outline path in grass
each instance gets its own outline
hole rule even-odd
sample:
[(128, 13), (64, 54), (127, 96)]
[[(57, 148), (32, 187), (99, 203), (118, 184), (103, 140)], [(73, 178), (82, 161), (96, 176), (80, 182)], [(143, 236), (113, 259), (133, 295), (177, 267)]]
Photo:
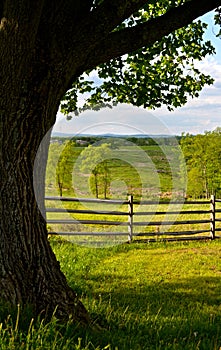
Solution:
[(106, 249), (91, 249), (52, 239), (52, 245), (70, 284), (79, 294), (95, 320), (106, 329), (102, 331), (97, 340), (93, 337), (93, 344), (103, 346), (111, 343), (110, 349), (218, 349), (221, 344), (221, 242), (177, 243), (138, 245), (123, 245)]

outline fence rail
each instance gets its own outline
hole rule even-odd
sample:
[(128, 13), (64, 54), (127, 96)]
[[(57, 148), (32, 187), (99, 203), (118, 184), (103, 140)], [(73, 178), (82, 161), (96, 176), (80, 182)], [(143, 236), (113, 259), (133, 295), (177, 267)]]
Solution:
[[(61, 197), (46, 197), (45, 200), (51, 204), (50, 208), (46, 206), (47, 218), (47, 223), (51, 226), (51, 230), (50, 234), (56, 234), (67, 236), (114, 236), (127, 236), (128, 242), (137, 241), (144, 241), (143, 237), (150, 241), (161, 239), (170, 240), (209, 239), (221, 238), (216, 233), (221, 231), (221, 217), (217, 217), (221, 211), (221, 200), (212, 195), (210, 200), (196, 201), (145, 201), (139, 202), (129, 195), (128, 200), (116, 200), (77, 198)], [(78, 209), (83, 205), (82, 203), (98, 206), (98, 208), (88, 209)], [(121, 210), (112, 210), (108, 205), (118, 205)], [(53, 207), (54, 202), (59, 204), (64, 203), (65, 207)], [(195, 209), (195, 205), (206, 206), (206, 209)], [(62, 216), (64, 214), (68, 215), (68, 218), (58, 217), (58, 215)], [(115, 227), (115, 230), (105, 230), (105, 228)], [(91, 226), (96, 229), (93, 232), (88, 229)], [(177, 210), (176, 205), (182, 206), (181, 210)], [(163, 209), (164, 206), (169, 206), (169, 211)], [(82, 225), (87, 228), (86, 230), (82, 232)], [(194, 209), (189, 209), (184, 209), (186, 205)], [(52, 230), (53, 225), (57, 225), (56, 230)], [(182, 218), (183, 215), (187, 216), (187, 220)], [(177, 216), (176, 218), (168, 219), (168, 217)], [(149, 231), (155, 226), (155, 231)], [(49, 218), (53, 213), (55, 217)], [(202, 218), (194, 217), (194, 215), (200, 216)], [(140, 210), (145, 205), (144, 211)], [(158, 207), (153, 210), (152, 206)], [(116, 232), (116, 228), (121, 228), (117, 231)], [(164, 228), (168, 226), (169, 230)], [(175, 206), (174, 210), (170, 209)], [(89, 217), (84, 218), (87, 214)], [(161, 217), (159, 220), (155, 218)], [(104, 208), (107, 204), (107, 209)]]

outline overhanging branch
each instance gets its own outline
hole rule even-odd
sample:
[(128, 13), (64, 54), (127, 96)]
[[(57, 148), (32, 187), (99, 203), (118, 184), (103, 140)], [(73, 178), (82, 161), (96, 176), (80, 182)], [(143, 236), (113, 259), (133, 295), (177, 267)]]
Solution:
[[(103, 39), (109, 36), (109, 33), (113, 31), (116, 27), (147, 3), (147, 0), (104, 0), (99, 6), (89, 13), (84, 16), (77, 26), (73, 23), (66, 23), (67, 27), (71, 28), (68, 36), (62, 33), (63, 41), (69, 49), (65, 51), (66, 63), (69, 81), (68, 86), (71, 86), (71, 81), (75, 80), (76, 77), (82, 74), (85, 70), (85, 62), (91, 54), (98, 43), (103, 43)], [(78, 68), (76, 72), (76, 65), (78, 65)], [(72, 31), (74, 35), (70, 35)], [(69, 78), (71, 75), (72, 79)]]
[[(83, 66), (85, 59), (90, 53), (92, 49), (106, 37), (120, 24), (132, 14), (145, 4), (148, 0), (105, 0), (93, 10), (89, 10), (91, 9), (92, 0), (68, 0), (61, 1), (57, 0), (52, 3), (48, 0), (46, 0), (45, 10), (46, 9), (42, 22), (40, 42), (43, 40), (51, 42), (50, 39), (46, 39), (48, 34), (50, 36), (52, 32), (55, 39), (52, 44), (51, 50), (55, 51), (59, 51), (59, 55), (65, 58), (65, 62), (62, 62), (62, 67), (67, 66), (68, 75), (75, 70), (76, 66)], [(52, 56), (59, 56), (52, 53)]]
[(121, 30), (122, 31), (113, 32), (100, 43), (89, 56), (85, 69), (91, 69), (102, 63), (106, 62), (113, 58), (121, 56), (129, 52), (135, 51), (142, 47), (151, 45), (155, 42), (179, 28), (183, 27), (191, 23), (195, 19), (216, 8), (221, 5), (221, 0), (191, 0), (183, 5), (169, 10), (166, 14), (150, 20), (149, 21), (139, 25)]
[(129, 17), (135, 12), (139, 10), (143, 5), (147, 3), (147, 0), (104, 0), (98, 8), (93, 11), (90, 17), (87, 21), (87, 26), (91, 26), (91, 22), (94, 26), (95, 23), (94, 33), (90, 33), (97, 37), (98, 33), (103, 34), (108, 33), (114, 29), (125, 20)]

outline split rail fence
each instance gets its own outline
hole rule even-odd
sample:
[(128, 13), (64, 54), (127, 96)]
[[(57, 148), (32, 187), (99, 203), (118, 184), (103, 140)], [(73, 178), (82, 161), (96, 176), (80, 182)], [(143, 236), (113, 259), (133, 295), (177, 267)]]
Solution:
[[(217, 199), (212, 195), (210, 200), (182, 201), (143, 201), (141, 202), (134, 200), (133, 196), (129, 196), (127, 200), (110, 200), (79, 198), (59, 197), (45, 197), (46, 203), (51, 206), (46, 205), (47, 221), (50, 235), (77, 236), (106, 236), (110, 237), (125, 236), (127, 242), (138, 241), (136, 242), (163, 240), (192, 240), (221, 238), (218, 234), (221, 230), (221, 199)], [(119, 208), (119, 210), (113, 210), (113, 206)], [(92, 231), (86, 229), (92, 226)], [(90, 207), (85, 209), (84, 205)], [(139, 209), (144, 207), (144, 211)], [(66, 214), (65, 218), (61, 215)]]

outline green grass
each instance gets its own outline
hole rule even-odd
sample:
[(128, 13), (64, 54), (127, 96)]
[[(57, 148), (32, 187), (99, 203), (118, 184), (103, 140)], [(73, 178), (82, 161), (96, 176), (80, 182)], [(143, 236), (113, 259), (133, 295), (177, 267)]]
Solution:
[(102, 330), (98, 332), (84, 331), (70, 324), (61, 327), (55, 319), (50, 323), (46, 324), (40, 320), (30, 326), (28, 332), (18, 325), (21, 323), (9, 319), (0, 326), (0, 349), (57, 349), (100, 350), (107, 349), (111, 350), (184, 349), (191, 349), (220, 350), (221, 343), (221, 241), (194, 242), (184, 243), (126, 244), (104, 249), (95, 249), (77, 246), (57, 238), (52, 238), (51, 243), (70, 284), (74, 288), (89, 311), (94, 321), (101, 326)]
[[(108, 166), (111, 176), (111, 182), (116, 184), (111, 189), (111, 198), (122, 198), (129, 193), (133, 194), (138, 199), (142, 198), (149, 199), (153, 199), (160, 192), (170, 194), (173, 186), (176, 192), (181, 190), (180, 184), (179, 165), (179, 150), (173, 146), (165, 146), (161, 147), (156, 145), (154, 146), (150, 145), (148, 146), (137, 147), (125, 146), (113, 151), (113, 159), (109, 160)], [(73, 178), (72, 189), (68, 191), (64, 188), (64, 197), (68, 192), (71, 196), (82, 197), (89, 197), (90, 190), (88, 185), (88, 181), (90, 174), (83, 174), (79, 169), (74, 167), (74, 165), (84, 147), (75, 147), (72, 160), (73, 164)], [(60, 193), (56, 188), (56, 165), (49, 162), (46, 183), (51, 185), (46, 188), (47, 196)]]

